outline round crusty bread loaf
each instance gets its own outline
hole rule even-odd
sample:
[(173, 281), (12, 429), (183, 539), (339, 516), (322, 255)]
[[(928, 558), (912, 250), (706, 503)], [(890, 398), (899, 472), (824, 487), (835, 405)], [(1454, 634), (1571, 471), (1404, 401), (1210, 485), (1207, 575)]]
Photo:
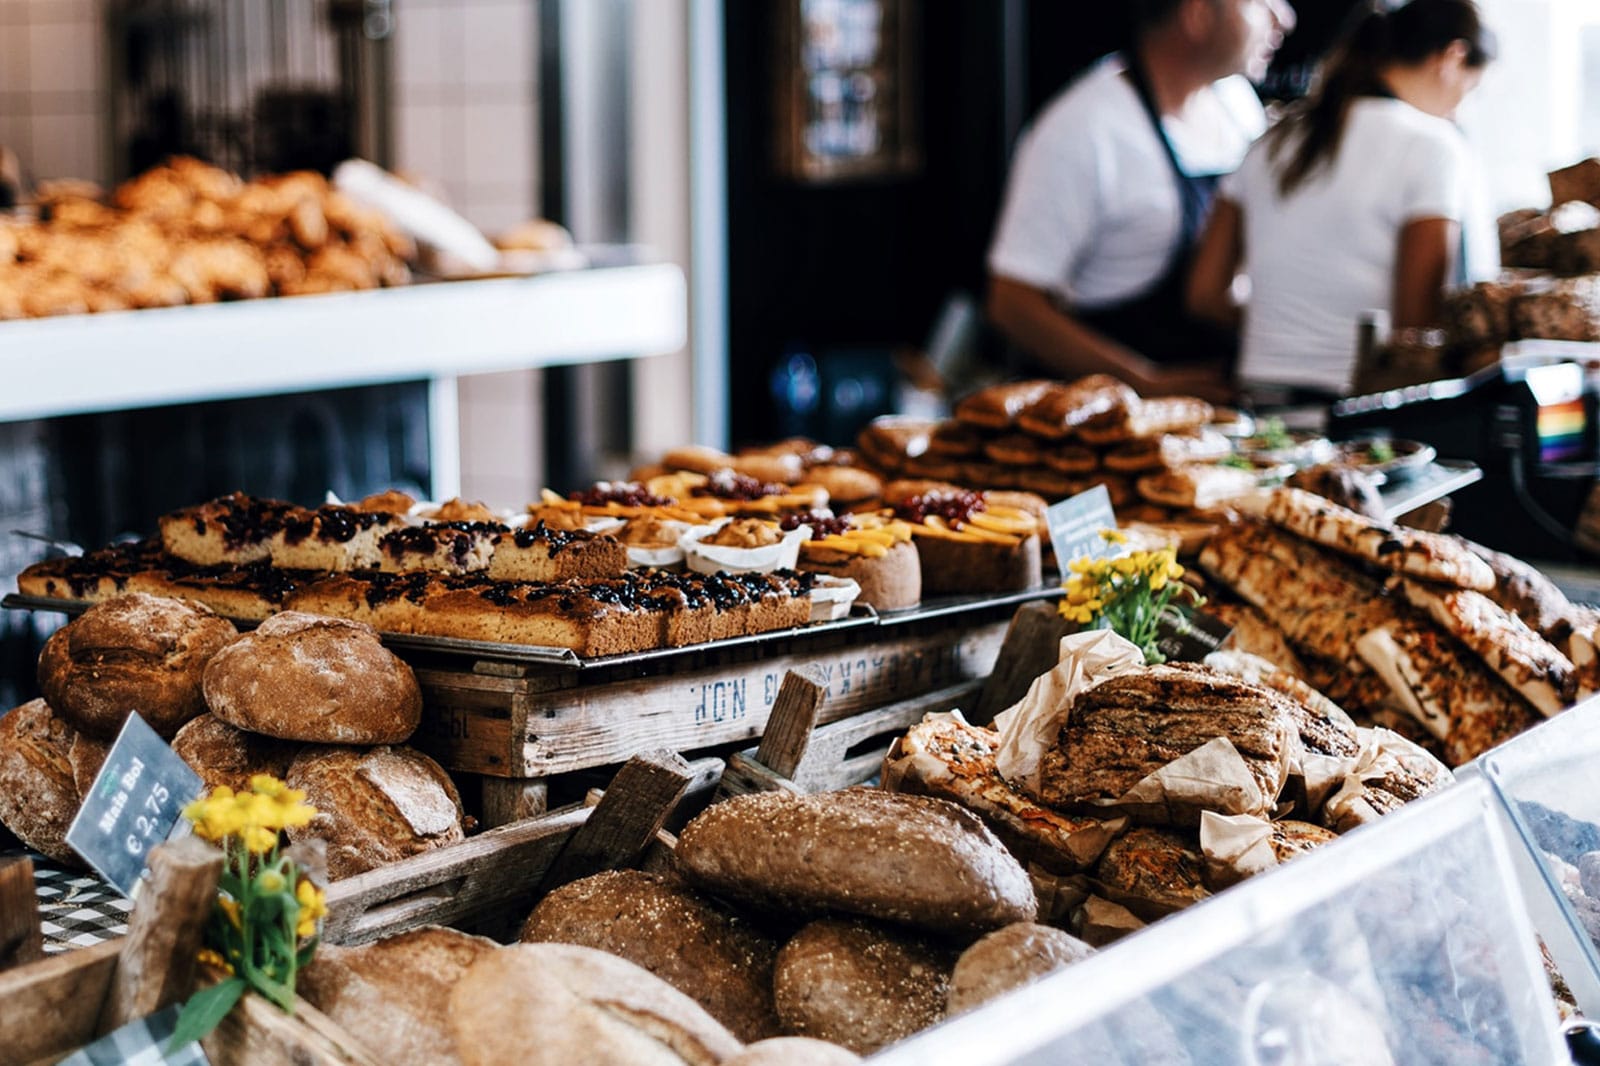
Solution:
[(41, 693), (54, 710), (78, 730), (101, 739), (114, 739), (131, 711), (137, 711), (149, 726), (168, 739), (186, 722), (205, 710), (200, 681), (209, 659), (238, 636), (232, 624), (199, 603), (136, 593), (99, 603), (51, 636), (40, 655), (37, 676)]
[(309, 966), (298, 973), (297, 992), (359, 1039), (377, 1061), (438, 1064), (449, 1066), (460, 1063), (447, 1009), (452, 988), (476, 961), (499, 948), (492, 940), (437, 926), (425, 926), (355, 948), (322, 943)]
[(634, 964), (606, 952), (565, 944), (519, 944), (491, 953), (472, 965), (450, 996), (450, 1015), (458, 1053), (465, 1066), (498, 1066), (513, 1062), (530, 1066), (566, 1066), (577, 1062), (598, 1066), (713, 1066), (740, 1051), (742, 1044), (691, 999)]
[(836, 1044), (808, 1037), (777, 1037), (748, 1044), (742, 1051), (723, 1062), (721, 1066), (852, 1066), (863, 1061), (856, 1054)]
[(289, 740), (355, 745), (400, 743), (410, 737), (420, 723), (422, 695), (410, 667), (382, 646), (375, 629), (363, 623), (297, 612), (284, 612), (270, 618), (214, 658), (204, 674), (205, 702), (218, 717), (240, 729)]
[(868, 922), (825, 918), (803, 927), (780, 951), (774, 974), (774, 998), (780, 1017), (789, 1033), (827, 1040), (864, 1056), (938, 1022), (944, 1015), (953, 953), (917, 937)]
[(635, 869), (603, 872), (558, 888), (537, 905), (521, 930), (521, 941), (575, 944), (609, 952), (639, 965), (693, 999), (744, 1042), (780, 1034), (781, 1030), (772, 1003), (772, 970), (779, 944), (691, 889)]
[(918, 549), (908, 541), (894, 544), (883, 556), (873, 557), (827, 549), (802, 549), (798, 567), (801, 571), (824, 574), (854, 580), (860, 587), (858, 601), (881, 611), (900, 610), (916, 606), (921, 600), (922, 587), (921, 566)]
[(371, 749), (321, 748), (302, 751), (291, 764), (285, 779), (290, 787), (306, 791), (307, 801), (319, 811), (309, 825), (288, 830), (291, 841), (319, 838), (325, 841), (329, 878), (342, 879), (464, 838), (462, 805), (448, 774), (428, 756), (407, 747), (379, 747)]
[(951, 979), (946, 1007), (951, 1015), (973, 1008), (1002, 994), (1085, 958), (1094, 951), (1089, 945), (1059, 929), (1033, 923), (1016, 923), (985, 935), (966, 950), (957, 961)]
[(1037, 902), (1027, 873), (977, 816), (950, 801), (862, 789), (803, 796), (775, 792), (738, 796), (708, 808), (685, 827), (675, 855), (684, 878), (705, 890), (768, 909), (816, 913), (833, 910), (897, 921), (943, 932), (974, 933), (1037, 917)]
[(68, 757), (76, 790), (80, 799), (88, 794), (110, 751), (111, 742), (92, 738), (78, 731), (75, 736), (69, 750)]
[(13, 709), (0, 718), (0, 821), (26, 845), (62, 863), (82, 865), (74, 852), (64, 839), (79, 806), (79, 795), (69, 755), (77, 732), (41, 698)]
[(242, 730), (211, 714), (204, 714), (186, 724), (172, 740), (173, 751), (198, 773), (208, 791), (224, 785), (237, 791), (248, 789), (251, 776), (257, 774), (269, 774), (283, 780), (294, 758), (306, 747), (298, 742), (280, 740)]

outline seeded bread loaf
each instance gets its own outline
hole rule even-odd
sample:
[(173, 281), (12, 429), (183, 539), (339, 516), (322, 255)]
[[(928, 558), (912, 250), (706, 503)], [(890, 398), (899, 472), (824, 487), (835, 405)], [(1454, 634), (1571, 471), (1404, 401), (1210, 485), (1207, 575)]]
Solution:
[(291, 611), (275, 615), (212, 659), (204, 674), (205, 702), (217, 717), (241, 729), (283, 739), (336, 744), (387, 744), (407, 740), (420, 723), (422, 695), (410, 667), (382, 646), (373, 628), (360, 623)]
[(39, 698), (0, 716), (0, 822), (28, 846), (62, 863), (82, 865), (75, 853), (64, 841), (80, 801), (69, 756), (77, 731)]
[(974, 1008), (1000, 995), (1088, 957), (1094, 951), (1089, 945), (1059, 929), (1033, 923), (1015, 923), (985, 935), (961, 954), (954, 967), (946, 1006), (951, 1015)]
[(304, 751), (291, 762), (286, 779), (291, 788), (302, 789), (318, 813), (309, 825), (288, 830), (291, 841), (319, 838), (325, 841), (329, 878), (340, 879), (464, 839), (463, 814), (460, 798), (450, 777), (435, 761), (407, 747), (378, 747), (367, 750), (348, 748), (315, 748)]
[(160, 736), (171, 737), (185, 722), (205, 711), (200, 679), (209, 661), (239, 635), (231, 624), (200, 604), (136, 593), (99, 603), (50, 637), (37, 664), (40, 689), (55, 711), (81, 731), (106, 740), (114, 737), (134, 709)]
[(498, 949), (496, 942), (443, 927), (425, 926), (355, 948), (321, 943), (310, 965), (298, 973), (297, 992), (353, 1035), (380, 1062), (459, 1065), (447, 1006), (454, 986), (475, 962)]
[(761, 907), (802, 913), (840, 910), (945, 932), (969, 934), (1036, 917), (1037, 904), (1029, 878), (1017, 861), (974, 814), (946, 800), (854, 789), (808, 796), (774, 793), (739, 796), (713, 806), (689, 823), (678, 840), (677, 859), (684, 878), (702, 889)]
[(659, 876), (632, 870), (617, 870), (594, 875), (558, 888), (537, 905), (519, 934), (523, 942), (555, 942), (579, 945), (613, 953), (642, 967), (695, 1000), (740, 1039), (748, 1042), (780, 1033), (772, 1002), (772, 967), (779, 945), (745, 920), (728, 913), (697, 892)]
[(944, 1015), (954, 953), (930, 941), (871, 922), (825, 918), (803, 927), (780, 951), (774, 974), (774, 998), (780, 1018), (791, 1034), (823, 1039), (865, 1056), (940, 1021)]
[(568, 1066), (578, 1062), (594, 1066), (715, 1066), (736, 1054), (743, 1045), (691, 999), (633, 963), (601, 951), (565, 944), (519, 944), (492, 952), (472, 965), (451, 994), (449, 1010), (458, 1053), (466, 1066), (500, 1066), (512, 1062), (528, 1066)]

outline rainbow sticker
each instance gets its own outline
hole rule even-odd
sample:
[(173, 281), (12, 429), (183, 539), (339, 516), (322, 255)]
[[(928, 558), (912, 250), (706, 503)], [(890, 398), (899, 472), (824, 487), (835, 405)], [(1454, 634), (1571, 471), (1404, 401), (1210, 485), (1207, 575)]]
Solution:
[(1541, 406), (1537, 409), (1536, 426), (1539, 459), (1543, 464), (1570, 460), (1582, 457), (1587, 420), (1583, 398), (1578, 398), (1567, 402)]

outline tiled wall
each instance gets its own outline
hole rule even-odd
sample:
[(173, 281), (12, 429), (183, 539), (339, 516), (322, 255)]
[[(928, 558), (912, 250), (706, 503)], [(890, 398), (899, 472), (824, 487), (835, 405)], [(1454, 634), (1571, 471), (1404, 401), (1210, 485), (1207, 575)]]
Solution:
[(104, 82), (103, 35), (95, 0), (0, 0), (0, 142), (20, 155), (27, 174), (34, 179), (68, 177), (105, 181), (103, 106)]

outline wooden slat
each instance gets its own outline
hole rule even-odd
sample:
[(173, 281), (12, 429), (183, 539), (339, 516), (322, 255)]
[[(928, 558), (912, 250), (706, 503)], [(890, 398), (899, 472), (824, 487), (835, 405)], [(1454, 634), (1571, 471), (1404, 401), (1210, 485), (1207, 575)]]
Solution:
[(482, 777), (482, 807), (484, 827), (490, 828), (541, 815), (548, 810), (549, 782), (543, 779), (499, 778), (501, 777)]
[(734, 753), (730, 757), (719, 788), (719, 796), (728, 797), (760, 792), (784, 791), (799, 795), (805, 791), (789, 779), (777, 774), (757, 761), (752, 750), (750, 753)]
[(786, 672), (770, 713), (766, 730), (757, 749), (757, 760), (780, 776), (792, 778), (804, 758), (828, 691), (828, 685), (820, 669), (813, 663)]
[(586, 807), (571, 807), (488, 831), (455, 845), (430, 851), (400, 862), (333, 883), (328, 890), (329, 913), (324, 926), (324, 939), (339, 944), (359, 944), (425, 924), (449, 924), (520, 901), (530, 901), (533, 888), (543, 879), (573, 832), (592, 815)]
[(1060, 639), (1077, 629), (1076, 625), (1061, 617), (1054, 602), (1029, 602), (1017, 608), (994, 663), (993, 670), (974, 706), (969, 708), (968, 720), (974, 725), (990, 725), (995, 716), (1022, 699), (1034, 680), (1058, 665)]
[(12, 1062), (54, 1061), (94, 1039), (97, 1021), (113, 981), (121, 949), (121, 938), (46, 958), (0, 974), (0, 1060)]
[(634, 865), (662, 827), (668, 815), (686, 791), (694, 775), (683, 758), (668, 750), (634, 756), (619, 772), (583, 826), (575, 832), (539, 887), (542, 894), (596, 872)]
[(205, 926), (211, 914), (223, 865), (222, 851), (192, 835), (157, 846), (149, 854), (148, 880), (138, 893), (113, 986), (99, 1017), (98, 1030), (104, 1034), (187, 998), (194, 985), (197, 956)]
[(258, 995), (242, 997), (239, 1004), (201, 1044), (212, 1066), (379, 1066), (379, 1061), (359, 1045), (358, 1037), (346, 1032), (329, 1018), (303, 1000), (296, 1000), (294, 1015), (289, 1015)]
[(0, 861), (0, 971), (35, 961), (43, 956), (43, 944), (32, 860), (25, 855)]
[[(971, 681), (894, 704), (816, 729), (807, 756), (796, 770), (793, 780), (805, 792), (827, 791), (861, 783), (871, 777), (881, 765), (883, 755), (893, 738), (921, 721), (927, 713), (969, 705), (976, 697), (982, 681)], [(876, 752), (847, 759), (846, 752), (874, 736), (884, 738)]]
[[(425, 726), (414, 742), (451, 769), (500, 777), (533, 778), (622, 762), (639, 751), (658, 749), (682, 751), (753, 740), (763, 734), (786, 672), (815, 663), (827, 688), (818, 723), (840, 720), (867, 709), (990, 673), (1007, 627), (1000, 619), (974, 623), (969, 615), (959, 627), (910, 624), (879, 633), (874, 640), (816, 650), (795, 643), (790, 650), (653, 677), (633, 677), (536, 693), (518, 688), (529, 681), (419, 670), (425, 697)], [(516, 700), (527, 702), (521, 733), (510, 735)]]

